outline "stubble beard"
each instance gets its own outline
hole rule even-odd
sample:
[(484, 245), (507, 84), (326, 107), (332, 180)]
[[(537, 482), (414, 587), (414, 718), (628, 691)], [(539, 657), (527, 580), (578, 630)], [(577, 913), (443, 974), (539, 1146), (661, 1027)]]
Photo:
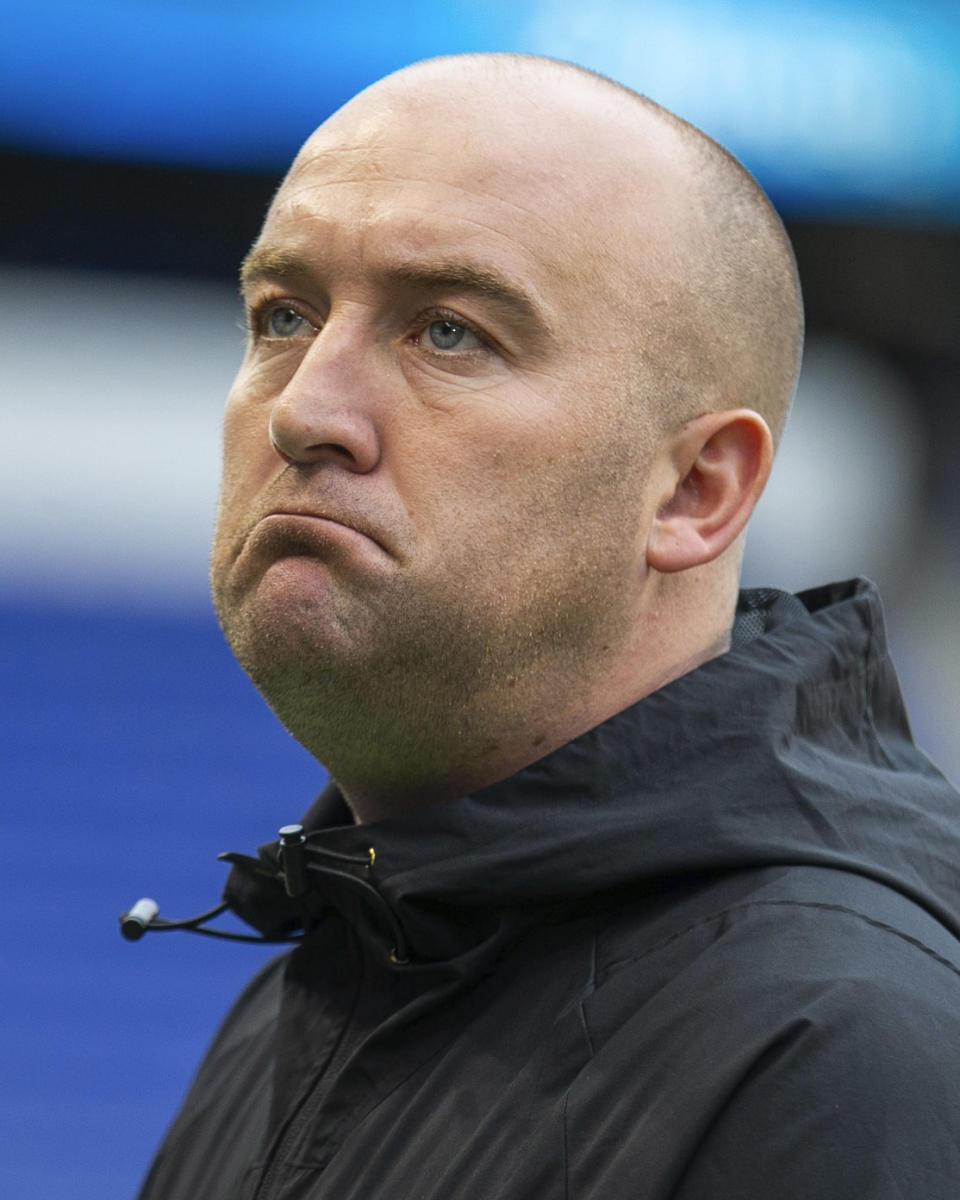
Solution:
[(239, 597), (215, 586), (214, 603), (224, 633), (238, 660), (282, 723), (339, 780), (363, 777), (368, 787), (412, 787), (460, 774), (464, 763), (495, 750), (505, 733), (544, 718), (543, 706), (570, 704), (570, 695), (604, 667), (604, 657), (621, 648), (627, 622), (611, 604), (611, 593), (623, 584), (622, 567), (595, 547), (570, 547), (568, 562), (519, 573), (508, 602), (492, 588), (479, 589), (467, 570), (415, 588), (400, 578), (378, 582), (376, 596), (366, 604), (356, 599), (333, 614), (324, 602), (277, 603), (254, 588)]
[(629, 438), (617, 426), (598, 452), (583, 456), (575, 471), (544, 480), (510, 510), (498, 500), (493, 516), (501, 531), (491, 544), (488, 521), (474, 519), (435, 569), (368, 577), (331, 574), (321, 596), (300, 589), (296, 600), (255, 580), (234, 584), (225, 552), (230, 536), (223, 505), (214, 554), (214, 603), (223, 631), (238, 660), (283, 724), (339, 780), (364, 777), (372, 788), (449, 777), (521, 730), (547, 726), (592, 689), (604, 690), (610, 670), (633, 644), (637, 558), (631, 535), (641, 482), (646, 478), (649, 455), (630, 420)]

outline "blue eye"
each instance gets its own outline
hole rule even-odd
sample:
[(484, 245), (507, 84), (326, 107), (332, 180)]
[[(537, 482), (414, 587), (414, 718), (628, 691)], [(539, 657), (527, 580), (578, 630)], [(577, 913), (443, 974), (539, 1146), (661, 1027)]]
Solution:
[(441, 319), (430, 323), (429, 332), (430, 340), (437, 349), (453, 349), (461, 342), (466, 332), (464, 327), (446, 319)]
[(477, 335), (466, 325), (449, 318), (438, 318), (430, 323), (426, 331), (433, 348), (440, 350), (474, 350), (483, 347), (483, 343)]
[(287, 338), (295, 336), (303, 332), (305, 327), (308, 323), (302, 315), (290, 307), (275, 307), (268, 312), (266, 322), (267, 336), (278, 338)]

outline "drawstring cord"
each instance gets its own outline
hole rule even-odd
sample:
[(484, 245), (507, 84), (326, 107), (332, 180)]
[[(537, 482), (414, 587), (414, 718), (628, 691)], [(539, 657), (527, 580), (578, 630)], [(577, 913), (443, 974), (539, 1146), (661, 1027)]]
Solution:
[[(369, 871), (375, 862), (375, 851), (372, 847), (362, 856), (341, 853), (311, 844), (312, 836), (305, 835), (301, 825), (288, 825), (279, 829), (278, 868), (272, 871), (262, 860), (231, 852), (217, 856), (246, 871), (282, 882), (287, 896), (296, 901), (310, 890), (308, 874), (334, 879), (359, 889), (372, 904), (390, 931), (394, 944), (389, 958), (394, 964), (403, 965), (409, 961), (407, 941), (397, 917), (377, 888), (361, 875), (326, 864), (324, 860)], [(232, 941), (267, 944), (295, 943), (302, 940), (302, 934), (284, 934), (276, 936), (240, 934), (208, 927), (208, 923), (228, 910), (229, 905), (226, 901), (197, 916), (177, 921), (159, 918), (157, 902), (144, 897), (120, 917), (120, 932), (129, 941), (139, 940), (146, 932), (180, 930)]]
[(301, 941), (301, 935), (286, 935), (275, 937), (241, 934), (206, 927), (209, 922), (228, 910), (226, 901), (199, 915), (178, 921), (157, 917), (158, 907), (153, 899), (143, 898), (119, 918), (121, 935), (129, 941), (139, 940), (145, 933), (178, 930), (226, 940), (265, 944)]

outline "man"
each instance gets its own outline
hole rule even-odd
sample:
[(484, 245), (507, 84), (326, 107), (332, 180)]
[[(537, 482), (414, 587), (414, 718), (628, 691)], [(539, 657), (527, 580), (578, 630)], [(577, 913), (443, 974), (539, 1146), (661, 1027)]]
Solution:
[(801, 345), (801, 306), (792, 255), (780, 223), (752, 178), (709, 139), (648, 101), (571, 65), (497, 54), (429, 61), (390, 77), (355, 98), (309, 138), (280, 189), (241, 274), (250, 327), (247, 354), (226, 405), (223, 488), (211, 566), (216, 609), (230, 645), (285, 726), (329, 768), (333, 782), (305, 819), (254, 860), (237, 855), (227, 900), (268, 937), (303, 927), (300, 945), (258, 975), (226, 1020), (148, 1177), (143, 1197), (450, 1200), (949, 1197), (960, 1188), (959, 798), (911, 743), (873, 591), (860, 583), (805, 594), (736, 593), (744, 527), (763, 486), (794, 388)]

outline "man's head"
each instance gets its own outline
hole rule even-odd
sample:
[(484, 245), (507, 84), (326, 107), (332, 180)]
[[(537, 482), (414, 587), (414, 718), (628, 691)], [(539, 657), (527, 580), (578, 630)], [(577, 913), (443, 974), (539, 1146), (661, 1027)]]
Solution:
[(352, 100), (309, 139), (280, 189), (243, 271), (252, 335), (226, 411), (224, 480), (212, 561), (217, 613), (236, 654), (289, 729), (325, 763), (363, 818), (443, 797), (506, 775), (724, 648), (734, 603), (741, 531), (762, 488), (795, 382), (802, 325), (794, 265), (781, 225), (750, 176), (704, 136), (649, 102), (587, 71), (543, 60), (498, 55), (432, 60), (389, 77)]

